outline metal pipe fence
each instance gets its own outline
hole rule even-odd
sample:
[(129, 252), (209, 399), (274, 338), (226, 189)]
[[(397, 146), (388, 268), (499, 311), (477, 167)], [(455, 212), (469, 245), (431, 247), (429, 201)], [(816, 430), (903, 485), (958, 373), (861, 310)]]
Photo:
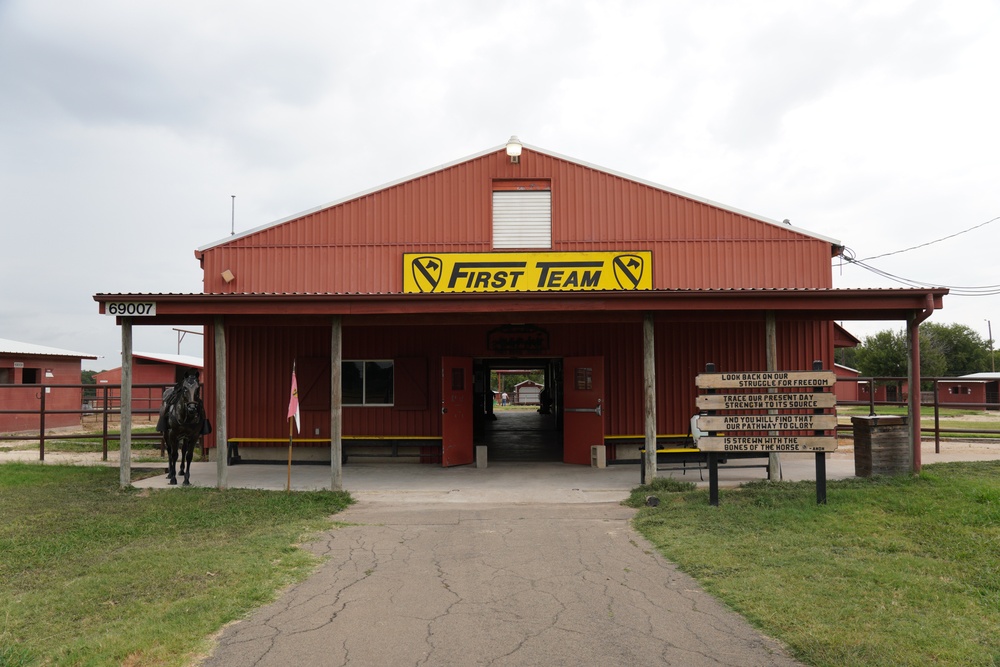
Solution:
[[(108, 461), (108, 443), (121, 441), (120, 427), (114, 430), (115, 423), (120, 425), (121, 405), (121, 384), (19, 384), (15, 385), (0, 385), (0, 415), (13, 415), (28, 416), (28, 421), (37, 423), (37, 428), (19, 429), (6, 433), (0, 432), (0, 443), (7, 441), (39, 441), (39, 460), (44, 462), (46, 441), (59, 440), (101, 440), (102, 460)], [(132, 415), (146, 415), (148, 422), (155, 425), (158, 415), (163, 391), (172, 384), (133, 384)], [(84, 429), (88, 423), (100, 426), (100, 432), (68, 433), (55, 433), (46, 426), (46, 417), (54, 415), (80, 415), (79, 427)], [(47, 406), (52, 390), (81, 390), (82, 401), (80, 409), (55, 409)], [(35, 389), (34, 406), (13, 409), (5, 405), (4, 392), (15, 391), (28, 392)], [(132, 440), (156, 441), (160, 443), (161, 456), (163, 452), (162, 436), (158, 433), (132, 433)]]
[[(921, 379), (920, 403), (922, 416), (924, 408), (933, 408), (934, 426), (921, 427), (920, 434), (933, 434), (935, 442), (935, 452), (940, 453), (942, 436), (956, 438), (975, 436), (977, 440), (1000, 440), (1000, 428), (963, 428), (941, 425), (942, 410), (972, 410), (985, 413), (995, 413), (998, 419), (990, 425), (1000, 425), (1000, 396), (995, 388), (996, 382), (985, 382), (959, 378), (939, 377), (930, 377)], [(909, 394), (908, 377), (837, 377), (838, 384), (856, 382), (859, 400), (846, 400), (838, 397), (838, 408), (846, 406), (866, 406), (870, 416), (878, 415), (878, 408), (894, 408), (907, 408)], [(972, 385), (983, 385), (983, 401), (941, 400), (943, 388), (966, 388)], [(840, 424), (837, 432), (851, 431), (850, 425)], [(863, 399), (860, 394), (867, 394)]]
[[(121, 432), (112, 427), (120, 421), (121, 405), (121, 384), (22, 384), (18, 385), (0, 385), (0, 415), (25, 415), (37, 418), (37, 427), (0, 434), (0, 443), (7, 441), (39, 441), (39, 460), (44, 460), (46, 440), (101, 439), (102, 460), (107, 460), (109, 442), (120, 442)], [(971, 410), (997, 414), (1000, 424), (1000, 398), (996, 389), (987, 384), (984, 402), (940, 401), (943, 385), (962, 386), (969, 385), (971, 381), (954, 378), (932, 377), (923, 379), (922, 384), (930, 389), (921, 392), (921, 408), (933, 408), (934, 425), (920, 428), (922, 434), (934, 434), (935, 451), (939, 453), (942, 439), (975, 436), (983, 440), (1000, 440), (1000, 429), (982, 428), (960, 428), (941, 424), (941, 412), (948, 409)], [(894, 408), (908, 408), (908, 390), (906, 377), (838, 377), (838, 384), (856, 383), (858, 400), (838, 398), (838, 407), (866, 406), (870, 415), (877, 415), (879, 409)], [(146, 417), (154, 425), (164, 390), (172, 384), (133, 384), (132, 414)], [(55, 434), (46, 432), (46, 416), (76, 414), (81, 415), (80, 426), (100, 424), (100, 432)], [(80, 409), (54, 409), (46, 405), (49, 391), (57, 389), (80, 390), (83, 400)], [(16, 389), (26, 391), (35, 390), (35, 404), (30, 408), (11, 409), (4, 405), (2, 391)], [(160, 441), (162, 454), (162, 439), (159, 433), (132, 433), (133, 440)], [(851, 432), (850, 424), (840, 424), (837, 432)]]

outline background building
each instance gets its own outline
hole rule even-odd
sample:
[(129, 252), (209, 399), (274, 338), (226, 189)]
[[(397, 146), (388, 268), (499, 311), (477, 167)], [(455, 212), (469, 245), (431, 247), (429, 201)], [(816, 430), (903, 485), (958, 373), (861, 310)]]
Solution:
[[(40, 427), (39, 412), (43, 403), (46, 411), (82, 410), (82, 390), (78, 387), (65, 387), (60, 384), (81, 385), (81, 363), (83, 359), (97, 359), (94, 355), (4, 339), (0, 339), (0, 433), (27, 431), (37, 431)], [(81, 414), (46, 414), (45, 429), (51, 428), (80, 426)]]
[[(201, 372), (203, 367), (202, 358), (185, 355), (157, 353), (133, 352), (133, 375), (132, 410), (136, 417), (156, 422), (164, 388), (178, 383), (186, 371), (193, 369)], [(102, 391), (102, 385), (121, 385), (122, 367), (113, 368), (95, 374), (94, 378), (97, 385), (94, 406), (100, 409), (106, 404), (112, 409), (121, 408), (120, 391), (117, 387)]]

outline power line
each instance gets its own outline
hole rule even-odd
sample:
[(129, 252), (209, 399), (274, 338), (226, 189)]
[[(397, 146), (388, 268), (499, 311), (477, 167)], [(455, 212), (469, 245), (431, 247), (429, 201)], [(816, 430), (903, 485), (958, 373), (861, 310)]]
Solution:
[(975, 230), (998, 220), (1000, 220), (1000, 215), (984, 222), (969, 228), (941, 238), (914, 246), (891, 252), (885, 253), (878, 255), (864, 258), (856, 261), (864, 261), (881, 258), (906, 252), (938, 243), (961, 235)]
[(863, 260), (856, 259), (854, 251), (845, 247), (842, 256), (848, 263), (858, 266), (875, 274), (893, 281), (910, 287), (923, 288), (943, 287), (949, 289), (952, 296), (965, 296), (969, 297), (982, 296), (994, 296), (1000, 294), (1000, 285), (970, 286), (961, 286), (931, 283), (896, 275), (868, 264)]

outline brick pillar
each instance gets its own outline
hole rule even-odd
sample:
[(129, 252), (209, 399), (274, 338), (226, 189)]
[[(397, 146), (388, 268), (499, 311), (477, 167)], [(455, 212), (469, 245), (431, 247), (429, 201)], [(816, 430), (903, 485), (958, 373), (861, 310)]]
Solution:
[(893, 475), (911, 472), (911, 455), (909, 440), (908, 418), (904, 416), (856, 416), (851, 419), (854, 433), (855, 473), (856, 477), (869, 477), (873, 475)]

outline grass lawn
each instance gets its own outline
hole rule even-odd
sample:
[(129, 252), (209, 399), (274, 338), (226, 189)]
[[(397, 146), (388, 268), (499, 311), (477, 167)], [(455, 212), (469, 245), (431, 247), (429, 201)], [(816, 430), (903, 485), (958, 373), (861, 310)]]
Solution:
[(304, 537), (332, 526), (331, 516), (351, 503), (348, 494), (325, 492), (287, 494), (279, 492), (188, 488), (159, 491), (120, 490), (116, 468), (9, 463), (0, 468), (0, 666), (43, 665), (182, 665), (207, 648), (206, 639), (227, 623), (270, 601), (282, 587), (304, 578), (318, 563), (312, 555), (296, 546)]
[[(992, 417), (992, 423), (1000, 423), (1000, 412), (969, 409), (940, 407), (938, 411), (941, 417), (957, 417), (971, 415)], [(868, 415), (870, 411), (869, 406), (845, 405), (838, 405), (837, 412), (840, 416)], [(876, 405), (876, 413), (880, 415), (908, 415), (908, 407), (891, 405)], [(934, 408), (926, 405), (921, 408), (922, 419), (933, 418)]]
[(640, 509), (634, 524), (667, 557), (764, 632), (783, 641), (797, 658), (814, 666), (927, 665), (1000, 665), (1000, 462), (929, 464), (919, 476), (829, 481), (827, 506), (817, 506), (814, 483), (752, 483), (740, 489), (720, 490), (720, 507), (709, 507), (707, 490), (681, 490), (673, 480), (657, 480), (663, 487), (640, 487), (628, 502), (639, 507), (649, 494), (660, 497), (659, 507)]
[[(982, 429), (979, 433), (954, 433), (942, 432), (942, 438), (971, 439), (1000, 439), (1000, 412), (954, 408), (939, 408), (939, 428), (944, 429), (955, 429), (966, 431)], [(849, 425), (851, 416), (869, 415), (869, 408), (865, 406), (842, 406), (837, 409), (839, 420), (842, 425)], [(921, 423), (923, 428), (933, 428), (935, 422), (934, 409), (925, 405), (921, 411)], [(877, 414), (882, 415), (908, 415), (907, 408), (900, 406), (877, 406)], [(923, 438), (931, 438), (931, 434), (925, 432)]]
[[(102, 452), (102, 435), (98, 430), (85, 437), (62, 438), (58, 435), (47, 435), (45, 445), (46, 451), (59, 452)], [(6, 451), (38, 449), (38, 441), (5, 440), (0, 436), (0, 451)], [(132, 439), (132, 449), (160, 451), (160, 440), (158, 436), (156, 439)], [(153, 426), (132, 428), (133, 435), (158, 435)], [(108, 442), (108, 451), (118, 451), (121, 443), (117, 438)]]

